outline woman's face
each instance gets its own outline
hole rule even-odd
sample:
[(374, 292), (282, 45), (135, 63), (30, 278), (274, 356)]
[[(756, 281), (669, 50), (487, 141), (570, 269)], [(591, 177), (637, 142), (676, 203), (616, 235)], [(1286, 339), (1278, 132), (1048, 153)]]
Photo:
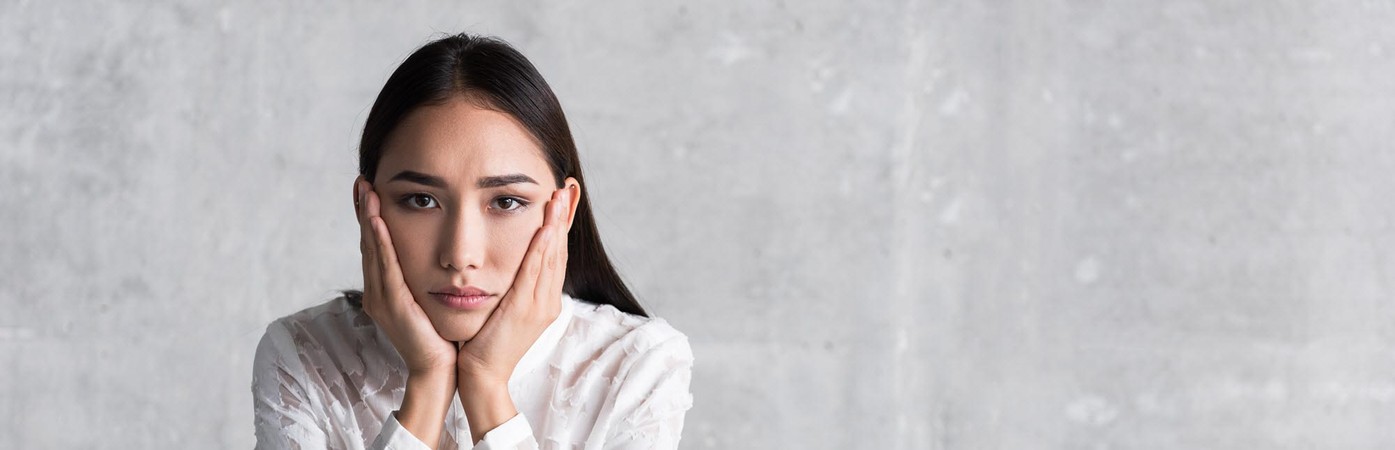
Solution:
[[(457, 98), (440, 105), (421, 107), (408, 115), (388, 137), (373, 184), (381, 201), (380, 215), (387, 225), (406, 285), (443, 339), (459, 342), (472, 339), (509, 289), (533, 237), (543, 223), (545, 207), (554, 192), (553, 177), (540, 148), (527, 131), (509, 115)], [(454, 288), (478, 288), (488, 295), (481, 304), (451, 306), (439, 293)], [(564, 180), (574, 199), (565, 216), (568, 230), (579, 190), (575, 178)]]

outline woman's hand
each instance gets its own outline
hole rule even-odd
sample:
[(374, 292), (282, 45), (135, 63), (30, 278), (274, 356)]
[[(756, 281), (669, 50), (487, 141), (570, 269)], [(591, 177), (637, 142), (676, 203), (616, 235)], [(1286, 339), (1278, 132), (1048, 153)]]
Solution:
[(380, 216), (380, 199), (369, 183), (361, 178), (355, 183), (359, 193), (359, 218), (362, 236), (361, 246), (364, 281), (363, 310), (387, 336), (402, 358), (411, 374), (441, 373), (450, 371), (455, 361), (457, 347), (440, 336), (419, 304), (415, 301), (404, 280), (393, 244), (385, 223)]
[(515, 415), (516, 411), (507, 390), (508, 380), (519, 361), (541, 334), (557, 318), (561, 308), (561, 296), (567, 263), (567, 224), (565, 219), (571, 203), (571, 189), (556, 190), (547, 205), (543, 225), (535, 234), (516, 274), (512, 285), (475, 337), (459, 348), (457, 360), (457, 377), (458, 389), (475, 443), (485, 434)]
[(456, 382), (453, 368), (457, 347), (440, 336), (406, 285), (386, 224), (380, 216), (380, 199), (369, 183), (360, 176), (355, 183), (355, 205), (361, 229), (361, 247), (364, 281), (363, 310), (388, 337), (408, 368), (408, 375), (403, 399), (396, 416), (399, 423), (416, 438), (434, 448), (439, 441), (444, 419)]

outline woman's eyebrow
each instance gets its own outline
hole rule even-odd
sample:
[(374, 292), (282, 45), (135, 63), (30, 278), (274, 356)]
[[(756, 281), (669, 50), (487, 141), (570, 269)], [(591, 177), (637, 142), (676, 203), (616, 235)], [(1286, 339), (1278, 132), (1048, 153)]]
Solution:
[[(495, 188), (517, 183), (526, 183), (539, 184), (536, 180), (526, 175), (519, 173), (503, 175), (482, 177), (475, 183), (479, 189)], [(441, 177), (408, 170), (404, 170), (393, 176), (389, 181), (406, 181), (437, 188), (447, 188), (448, 183)]]
[(399, 181), (406, 181), (432, 187), (441, 188), (443, 189), (447, 187), (447, 183), (443, 178), (436, 176), (408, 170), (405, 170), (393, 176), (388, 182)]
[(505, 186), (510, 184), (519, 183), (526, 183), (539, 184), (529, 176), (519, 173), (505, 175), (482, 177), (477, 182), (477, 187), (481, 189), (485, 189)]

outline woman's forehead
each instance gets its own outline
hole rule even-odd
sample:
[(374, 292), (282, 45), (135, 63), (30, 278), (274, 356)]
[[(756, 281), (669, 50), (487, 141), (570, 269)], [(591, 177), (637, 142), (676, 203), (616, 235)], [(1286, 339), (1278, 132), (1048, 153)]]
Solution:
[(453, 100), (441, 105), (425, 106), (409, 114), (392, 134), (386, 143), (379, 165), (378, 173), (380, 177), (390, 177), (399, 171), (408, 170), (440, 176), (455, 184), (472, 181), (480, 177), (522, 172), (542, 181), (551, 172), (541, 150), (530, 134), (513, 117), (501, 112), (480, 107), (464, 100)]

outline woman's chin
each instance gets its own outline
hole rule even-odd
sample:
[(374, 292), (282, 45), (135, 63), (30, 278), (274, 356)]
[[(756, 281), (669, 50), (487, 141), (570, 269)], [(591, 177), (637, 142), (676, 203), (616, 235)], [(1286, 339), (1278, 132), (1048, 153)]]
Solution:
[(452, 309), (436, 304), (429, 304), (421, 303), (422, 307), (432, 325), (440, 336), (446, 340), (457, 343), (473, 339), (493, 312), (493, 307), (479, 310), (464, 310)]
[(461, 315), (456, 317), (432, 318), (431, 322), (439, 335), (445, 340), (458, 343), (471, 340), (477, 335), (483, 324), (483, 320), (477, 318), (472, 315)]
[(463, 342), (467, 342), (474, 338), (478, 334), (478, 329), (473, 329), (469, 330), (455, 330), (439, 331), (440, 335), (445, 339), (451, 342), (459, 343)]

